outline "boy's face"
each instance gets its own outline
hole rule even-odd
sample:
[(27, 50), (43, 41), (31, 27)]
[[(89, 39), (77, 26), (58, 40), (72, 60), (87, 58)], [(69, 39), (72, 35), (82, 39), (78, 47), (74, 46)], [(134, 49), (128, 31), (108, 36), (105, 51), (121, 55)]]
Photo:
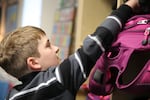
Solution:
[(42, 69), (42, 70), (46, 70), (48, 68), (52, 66), (55, 66), (59, 64), (60, 60), (58, 56), (57, 55), (57, 54), (59, 50), (59, 48), (58, 47), (51, 44), (49, 39), (45, 36), (44, 35), (41, 39), (40, 41), (39, 39), (38, 51), (39, 49), (40, 56), (41, 57), (37, 58), (40, 65), (41, 65)]

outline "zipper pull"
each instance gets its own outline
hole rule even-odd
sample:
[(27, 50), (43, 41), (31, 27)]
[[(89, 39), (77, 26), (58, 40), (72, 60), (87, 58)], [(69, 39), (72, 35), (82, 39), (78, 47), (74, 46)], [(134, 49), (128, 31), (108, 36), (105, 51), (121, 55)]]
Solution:
[(148, 20), (144, 19), (146, 20), (141, 20), (136, 23), (138, 24), (148, 24), (150, 21), (150, 20)]
[(145, 38), (144, 39), (142, 42), (143, 47), (144, 46), (148, 44), (149, 37), (150, 33), (150, 27), (146, 29), (144, 33)]

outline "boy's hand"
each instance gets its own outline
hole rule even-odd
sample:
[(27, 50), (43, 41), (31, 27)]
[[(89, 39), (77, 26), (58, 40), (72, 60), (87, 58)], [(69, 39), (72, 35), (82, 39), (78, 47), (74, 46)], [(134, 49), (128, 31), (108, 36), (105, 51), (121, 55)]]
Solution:
[(149, 3), (150, 5), (150, 0), (139, 0), (140, 7), (141, 6), (150, 6)]
[(129, 6), (133, 9), (134, 12), (138, 14), (139, 13), (150, 13), (150, 0), (129, 0), (124, 3)]
[(139, 0), (129, 0), (126, 2), (124, 3), (129, 6), (134, 10), (138, 9), (140, 7)]
[(139, 0), (139, 4), (142, 12), (143, 11), (145, 13), (150, 13), (150, 0)]

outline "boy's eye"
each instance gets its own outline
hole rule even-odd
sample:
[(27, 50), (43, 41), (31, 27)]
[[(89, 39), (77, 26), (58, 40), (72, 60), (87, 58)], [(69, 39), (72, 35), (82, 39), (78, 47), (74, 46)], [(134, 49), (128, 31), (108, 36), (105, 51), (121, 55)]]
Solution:
[(46, 47), (50, 47), (50, 43), (48, 42), (46, 45)]
[(47, 41), (46, 46), (47, 47), (51, 47), (51, 45), (49, 41)]

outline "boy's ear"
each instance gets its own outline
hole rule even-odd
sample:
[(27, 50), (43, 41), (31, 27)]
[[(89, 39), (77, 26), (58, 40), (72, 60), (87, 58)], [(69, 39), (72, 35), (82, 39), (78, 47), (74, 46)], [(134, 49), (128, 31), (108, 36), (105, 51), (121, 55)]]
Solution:
[(27, 64), (30, 68), (30, 69), (39, 71), (40, 70), (42, 69), (41, 65), (39, 64), (38, 59), (37, 61), (35, 57), (28, 57), (27, 60)]

